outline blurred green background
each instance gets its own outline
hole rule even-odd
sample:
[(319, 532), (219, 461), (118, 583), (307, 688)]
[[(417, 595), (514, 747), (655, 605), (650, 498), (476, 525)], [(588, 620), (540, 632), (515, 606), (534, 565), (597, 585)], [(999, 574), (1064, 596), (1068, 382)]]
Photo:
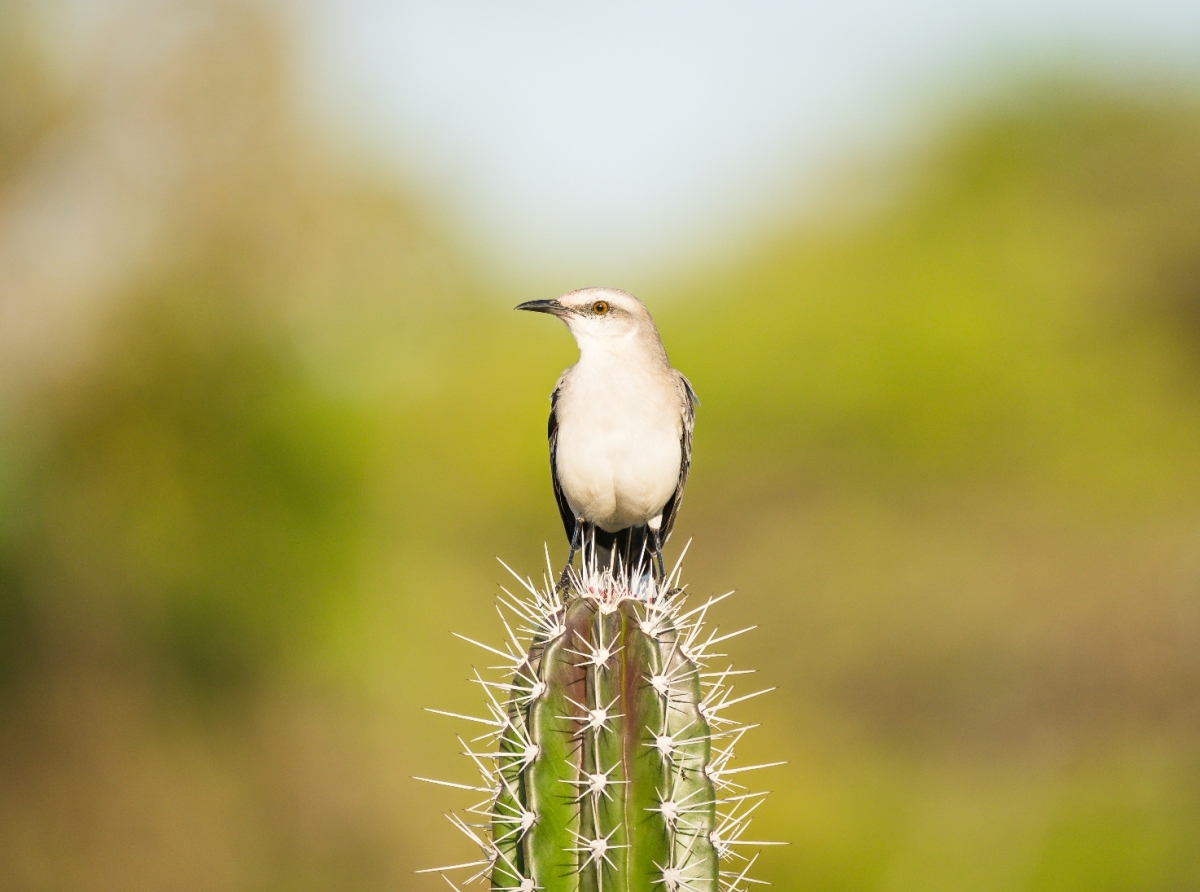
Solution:
[[(286, 28), (239, 5), (196, 5), (199, 24), (114, 52), (82, 77), (64, 78), (26, 6), (0, 1), (0, 890), (363, 890), (443, 888), (414, 869), (474, 856), (438, 812), (465, 804), (451, 791), (413, 783), (411, 774), (469, 780), (449, 723), (420, 707), (473, 711), (480, 696), (465, 680), (478, 655), (448, 632), (498, 639), (491, 598), (505, 575), (493, 555), (537, 575), (545, 540), (557, 562), (564, 548), (546, 471), (546, 394), (575, 349), (563, 330), (510, 312), (513, 304), (593, 282), (527, 281), (494, 268), (437, 208), (371, 166), (349, 163), (296, 121)], [(671, 556), (692, 536), (685, 576), (699, 595), (738, 588), (716, 619), (761, 627), (729, 650), (781, 691), (744, 709), (764, 726), (746, 739), (744, 760), (787, 759), (752, 835), (791, 841), (762, 855), (758, 875), (787, 890), (1200, 890), (1200, 90), (1116, 87), (1065, 75), (1016, 79), (1002, 97), (950, 116), (914, 147), (852, 173), (814, 212), (772, 217), (730, 259), (699, 256), (626, 283), (652, 306), (672, 358), (700, 392), (693, 473)]]

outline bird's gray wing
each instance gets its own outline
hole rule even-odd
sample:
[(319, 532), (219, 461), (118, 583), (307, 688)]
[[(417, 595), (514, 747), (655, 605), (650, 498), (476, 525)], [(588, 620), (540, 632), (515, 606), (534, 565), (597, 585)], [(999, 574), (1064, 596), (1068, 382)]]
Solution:
[(573, 539), (576, 520), (574, 513), (568, 503), (560, 483), (557, 468), (557, 454), (558, 420), (556, 411), (559, 393), (567, 374), (568, 368), (559, 378), (550, 396), (551, 409), (548, 421), (548, 432), (550, 467), (552, 482), (555, 498), (566, 533), (568, 540)]
[(681, 459), (679, 477), (677, 487), (663, 509), (660, 531), (661, 541), (666, 542), (672, 530), (687, 481), (690, 467), (695, 410), (698, 400), (691, 384), (683, 374), (672, 369), (679, 392), (682, 416), (681, 451)]

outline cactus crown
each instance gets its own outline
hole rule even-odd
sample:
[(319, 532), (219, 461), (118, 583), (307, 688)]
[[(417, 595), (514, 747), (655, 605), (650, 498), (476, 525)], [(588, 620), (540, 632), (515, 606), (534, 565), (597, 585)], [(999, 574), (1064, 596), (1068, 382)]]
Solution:
[(704, 626), (709, 608), (729, 595), (716, 596), (686, 611), (679, 562), (665, 581), (614, 565), (599, 568), (588, 554), (563, 589), (552, 585), (550, 572), (541, 588), (508, 568), (524, 589), (519, 597), (505, 588), (496, 605), (508, 639), (501, 649), (463, 638), (503, 660), (504, 681), (473, 677), (485, 692), (489, 716), (483, 718), (429, 710), (489, 727), (470, 744), (458, 738), (480, 774), (481, 784), (428, 781), (482, 793), (484, 799), (449, 820), (481, 850), (479, 860), (418, 872), (439, 874), (456, 890), (448, 872), (470, 871), (465, 883), (490, 879), (491, 890), (570, 892), (742, 892), (751, 881), (747, 875), (757, 856), (742, 854), (749, 847), (772, 844), (744, 839), (750, 819), (767, 794), (749, 792), (738, 783), (741, 773), (778, 764), (731, 767), (735, 746), (752, 726), (730, 720), (724, 710), (772, 689), (734, 696), (732, 679), (747, 672), (711, 668), (718, 645), (754, 627), (722, 635)]

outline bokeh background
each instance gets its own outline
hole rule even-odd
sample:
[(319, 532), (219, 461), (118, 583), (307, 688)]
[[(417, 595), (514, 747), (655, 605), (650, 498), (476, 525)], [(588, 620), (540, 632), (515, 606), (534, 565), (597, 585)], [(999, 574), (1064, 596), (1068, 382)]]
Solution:
[(0, 889), (16, 891), (437, 890), (441, 881), (412, 870), (474, 855), (438, 812), (465, 802), (410, 775), (469, 779), (449, 722), (420, 707), (472, 711), (480, 696), (465, 679), (480, 656), (448, 633), (496, 640), (497, 554), (527, 574), (564, 550), (545, 465), (546, 395), (575, 348), (553, 321), (511, 313), (516, 302), (602, 282), (638, 292), (700, 395), (693, 475), (670, 554), (692, 537), (685, 575), (698, 595), (738, 588), (716, 619), (761, 627), (729, 649), (780, 691), (743, 709), (764, 725), (746, 740), (744, 759), (785, 759), (753, 834), (791, 844), (764, 852), (758, 875), (787, 890), (1200, 890), (1200, 32), (1188, 4), (1035, 5), (861, 4), (834, 8), (516, 4), (0, 3)]

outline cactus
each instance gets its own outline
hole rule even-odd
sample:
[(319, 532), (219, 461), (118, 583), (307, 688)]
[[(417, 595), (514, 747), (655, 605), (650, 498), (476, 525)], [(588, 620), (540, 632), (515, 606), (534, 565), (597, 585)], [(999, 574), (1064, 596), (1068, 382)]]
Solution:
[(611, 567), (600, 569), (587, 559), (562, 592), (547, 581), (541, 589), (513, 574), (526, 590), (521, 598), (505, 590), (497, 606), (509, 640), (502, 650), (464, 639), (502, 658), (511, 674), (504, 683), (474, 677), (487, 694), (488, 718), (429, 710), (490, 727), (470, 745), (459, 739), (481, 775), (482, 786), (430, 781), (483, 793), (485, 799), (467, 810), (472, 820), (451, 813), (450, 821), (481, 849), (482, 858), (472, 862), (418, 872), (439, 873), (456, 890), (447, 873), (457, 869), (473, 871), (465, 882), (490, 879), (491, 889), (515, 892), (739, 892), (756, 857), (742, 854), (748, 846), (769, 845), (743, 839), (750, 818), (766, 794), (746, 792), (732, 776), (782, 763), (731, 768), (734, 747), (751, 727), (729, 720), (723, 710), (772, 689), (735, 697), (732, 692), (733, 669), (709, 670), (715, 646), (749, 629), (723, 635), (703, 630), (706, 613), (723, 595), (685, 612), (678, 565), (664, 582)]

